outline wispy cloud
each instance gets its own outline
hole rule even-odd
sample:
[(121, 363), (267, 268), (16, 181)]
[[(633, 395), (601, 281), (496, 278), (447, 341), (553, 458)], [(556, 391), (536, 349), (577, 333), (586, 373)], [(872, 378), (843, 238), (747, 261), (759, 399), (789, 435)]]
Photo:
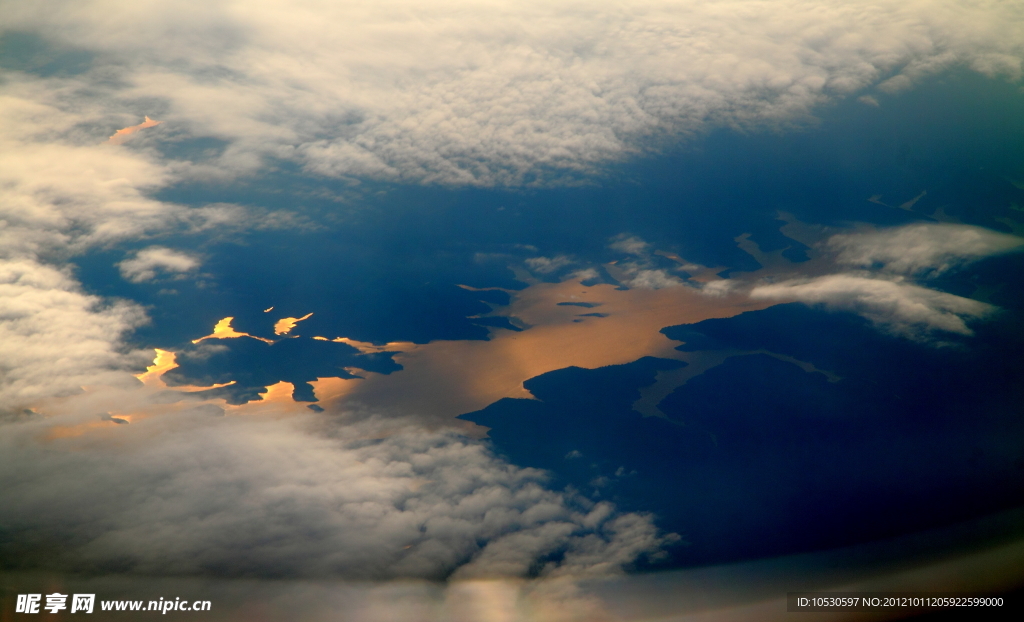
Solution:
[(629, 254), (642, 256), (648, 254), (650, 245), (640, 238), (623, 233), (613, 238), (611, 243), (609, 244), (609, 248), (621, 252)]
[(928, 337), (933, 330), (965, 335), (973, 334), (965, 321), (983, 317), (996, 310), (992, 305), (923, 287), (901, 280), (890, 280), (855, 274), (838, 274), (804, 280), (798, 279), (754, 287), (749, 295), (756, 299), (797, 300), (814, 304), (819, 303), (834, 309), (856, 312), (892, 332), (910, 337)]
[(873, 268), (901, 274), (935, 275), (981, 258), (1024, 248), (1024, 239), (975, 226), (948, 224), (917, 224), (896, 228), (833, 236), (824, 244), (827, 249), (837, 254), (837, 263), (859, 268)]
[(661, 289), (669, 287), (675, 287), (683, 285), (683, 281), (665, 270), (657, 266), (651, 245), (639, 237), (623, 233), (611, 238), (608, 248), (630, 256), (628, 260), (618, 262), (607, 267), (621, 283), (630, 287), (642, 289)]
[(138, 283), (154, 279), (158, 272), (177, 274), (186, 273), (194, 270), (199, 267), (200, 261), (191, 254), (159, 246), (152, 246), (137, 252), (132, 258), (124, 260), (118, 264), (121, 275), (129, 281)]
[(832, 257), (835, 265), (844, 272), (809, 278), (790, 278), (774, 283), (754, 286), (749, 295), (756, 299), (797, 300), (858, 313), (887, 331), (916, 339), (931, 340), (935, 333), (974, 334), (967, 324), (996, 312), (996, 306), (929, 288), (929, 279), (982, 258), (1024, 248), (1024, 239), (974, 226), (947, 224), (914, 224), (906, 226), (835, 235), (819, 246)]
[(559, 255), (551, 258), (542, 256), (525, 259), (525, 262), (529, 269), (540, 274), (551, 274), (573, 264), (574, 260), (570, 257), (563, 255)]

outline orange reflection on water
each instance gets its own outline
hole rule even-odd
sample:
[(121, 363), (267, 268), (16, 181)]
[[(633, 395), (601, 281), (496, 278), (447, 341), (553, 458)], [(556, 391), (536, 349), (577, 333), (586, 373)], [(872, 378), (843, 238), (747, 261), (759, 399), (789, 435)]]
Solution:
[(145, 385), (162, 388), (166, 386), (162, 378), (163, 374), (172, 369), (177, 367), (176, 359), (176, 355), (172, 352), (160, 349), (155, 349), (156, 355), (153, 361), (153, 365), (147, 367), (146, 372), (134, 376)]
[(381, 345), (374, 344), (371, 342), (364, 342), (344, 337), (338, 337), (331, 340), (338, 343), (344, 343), (353, 347), (365, 354), (384, 352), (397, 352), (409, 350), (418, 346), (411, 342), (391, 342)]
[[(490, 341), (436, 341), (425, 344), (391, 344), (376, 346), (343, 338), (334, 339), (367, 351), (398, 351), (394, 358), (404, 369), (389, 375), (369, 374), (344, 393), (344, 399), (368, 404), (385, 411), (434, 418), (440, 423), (460, 414), (478, 410), (502, 398), (532, 398), (522, 385), (525, 380), (554, 370), (572, 366), (594, 368), (631, 362), (646, 355), (679, 360), (684, 355), (674, 349), (678, 344), (659, 332), (662, 327), (720, 317), (729, 317), (748, 310), (766, 308), (771, 303), (750, 300), (746, 295), (707, 296), (688, 286), (651, 290), (640, 289), (620, 290), (611, 285), (584, 286), (574, 281), (558, 283), (537, 283), (515, 294), (510, 306), (500, 309), (500, 315), (514, 317), (530, 327), (522, 332), (493, 328)], [(561, 303), (588, 303), (594, 307), (557, 305)], [(586, 315), (600, 312), (604, 317)]]
[[(149, 387), (164, 389), (168, 388), (162, 377), (167, 372), (178, 367), (175, 353), (155, 348), (156, 355), (151, 366), (147, 367), (147, 372), (134, 376), (145, 385)], [(225, 383), (221, 383), (208, 386), (184, 385), (173, 386), (174, 390), (182, 392), (196, 392), (219, 388), (235, 384), (235, 380)]]
[(290, 317), (283, 318), (277, 321), (274, 326), (274, 330), (275, 334), (280, 335), (288, 334), (295, 326), (299, 322), (309, 318), (314, 314), (311, 312), (300, 318)]
[(234, 316), (222, 318), (215, 326), (213, 332), (209, 335), (193, 340), (192, 343), (196, 344), (206, 339), (222, 339), (231, 338), (248, 337), (262, 341), (269, 344), (274, 344), (273, 340), (264, 338), (237, 331), (231, 326)]
[(234, 415), (257, 416), (284, 417), (310, 413), (304, 402), (296, 402), (293, 398), (294, 385), (290, 382), (280, 381), (272, 385), (267, 386), (265, 392), (261, 393), (259, 399), (238, 405), (228, 404), (223, 405), (225, 415), (230, 416)]
[(116, 131), (107, 141), (110, 144), (123, 144), (129, 137), (131, 135), (145, 128), (153, 127), (162, 123), (161, 121), (156, 121), (145, 115), (144, 122), (137, 125), (124, 128)]

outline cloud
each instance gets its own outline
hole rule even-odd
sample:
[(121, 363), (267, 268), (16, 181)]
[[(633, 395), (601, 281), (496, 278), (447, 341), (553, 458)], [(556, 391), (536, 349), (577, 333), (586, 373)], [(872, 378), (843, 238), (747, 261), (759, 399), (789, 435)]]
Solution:
[(919, 340), (933, 340), (936, 333), (973, 335), (968, 323), (991, 315), (998, 309), (992, 305), (925, 287), (928, 279), (987, 256), (1018, 250), (1024, 246), (1024, 239), (974, 226), (951, 224), (913, 224), (897, 227), (834, 235), (819, 246), (833, 255), (835, 265), (843, 272), (812, 278), (792, 278), (775, 283), (755, 286), (749, 291), (753, 299), (796, 300), (860, 314), (888, 332)]
[(613, 238), (609, 248), (624, 253), (641, 256), (645, 255), (649, 252), (650, 245), (640, 238), (623, 233)]
[(707, 282), (701, 284), (701, 289), (702, 293), (711, 296), (719, 297), (727, 295), (737, 288), (737, 283), (729, 279), (720, 279)]
[(366, 5), (313, 0), (303, 2), (215, 0), (174, 4), (143, 0), (127, 5), (113, 0), (5, 2), (0, 19), (6, 28), (38, 33), (52, 45), (96, 52), (91, 71), (75, 78), (110, 109), (126, 110), (141, 101), (154, 102), (167, 129), (227, 141), (215, 165), (232, 172), (253, 172), (270, 160), (286, 159), (320, 175), (462, 185), (514, 185), (564, 182), (593, 174), (603, 166), (691, 131), (722, 125), (754, 126), (790, 122), (826, 100), (860, 94), (875, 85), (892, 92), (944, 68), (962, 64), (989, 75), (1020, 77), (1024, 45), (1024, 21), (1012, 3), (980, 3), (957, 0), (881, 0), (873, 3), (809, 0), (731, 0), (566, 2), (455, 0), (438, 5), (396, 0)]
[(859, 233), (835, 235), (826, 242), (825, 247), (837, 254), (836, 263), (859, 268), (874, 268), (891, 273), (928, 276), (940, 274), (958, 266), (989, 256), (1020, 249), (1024, 244), (1024, 239), (974, 226), (951, 224), (915, 224), (901, 227)]
[(427, 578), (586, 574), (615, 572), (644, 555), (655, 555), (674, 538), (658, 534), (649, 516), (617, 513), (612, 506), (547, 489), (543, 472), (515, 467), (495, 456), (484, 444), (444, 431), (433, 432), (371, 417), (355, 421), (338, 414), (289, 418), (250, 416), (215, 417), (197, 410), (105, 427), (100, 432), (39, 441), (53, 425), (80, 424), (99, 417), (68, 414), (4, 425), (0, 441), (0, 484), (6, 492), (0, 520), (5, 526), (0, 545), (8, 564), (33, 558), (36, 546), (56, 546), (57, 556), (34, 556), (50, 567), (89, 571), (176, 575), (335, 577), (374, 579), (401, 577)]
[(661, 289), (683, 285), (683, 280), (670, 274), (665, 270), (657, 267), (655, 258), (650, 244), (638, 237), (623, 233), (612, 238), (608, 247), (613, 250), (635, 256), (628, 261), (618, 262), (605, 267), (622, 284), (632, 288), (645, 289)]
[(30, 83), (13, 77), (0, 88), (0, 219), (5, 223), (0, 229), (0, 254), (7, 256), (43, 253), (68, 255), (92, 246), (145, 236), (172, 225), (184, 212), (183, 208), (151, 199), (147, 196), (149, 192), (168, 183), (174, 177), (166, 166), (144, 155), (116, 147), (98, 144), (98, 138), (82, 131), (82, 126), (100, 113), (85, 101), (82, 109), (74, 112), (64, 99), (67, 95), (53, 84)]
[(601, 274), (594, 268), (584, 268), (574, 272), (568, 277), (572, 280), (579, 281), (584, 281), (601, 280)]
[(563, 255), (559, 255), (552, 258), (544, 257), (537, 257), (529, 258), (525, 260), (526, 265), (534, 272), (542, 274), (550, 274), (574, 263), (572, 258)]
[(14, 260), (0, 259), (0, 411), (26, 406), (34, 400), (81, 390), (81, 386), (102, 383), (119, 383), (129, 378), (122, 370), (130, 360), (121, 347), (121, 338), (145, 320), (145, 315), (137, 305), (125, 302), (108, 303), (97, 297), (83, 293), (76, 282), (59, 269), (23, 258)]
[(117, 264), (121, 274), (124, 278), (132, 282), (138, 283), (154, 279), (158, 270), (169, 273), (183, 273), (193, 271), (200, 265), (200, 261), (190, 254), (158, 246), (152, 246), (137, 252), (133, 258), (125, 260)]
[(682, 285), (682, 281), (675, 277), (660, 269), (637, 269), (633, 266), (623, 266), (624, 270), (632, 276), (624, 282), (627, 286), (644, 289), (660, 289), (668, 287), (674, 287)]
[(966, 321), (983, 318), (996, 310), (992, 305), (919, 286), (900, 279), (873, 278), (866, 274), (838, 274), (809, 279), (795, 279), (773, 284), (754, 287), (749, 294), (753, 299), (795, 300), (815, 304), (823, 304), (830, 308), (858, 313), (890, 332), (913, 338), (926, 339), (934, 332), (939, 331), (963, 335), (973, 334)]

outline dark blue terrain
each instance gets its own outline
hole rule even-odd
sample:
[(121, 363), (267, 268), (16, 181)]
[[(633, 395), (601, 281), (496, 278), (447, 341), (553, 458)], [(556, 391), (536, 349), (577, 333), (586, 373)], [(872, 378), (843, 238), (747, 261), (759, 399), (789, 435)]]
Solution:
[(840, 375), (838, 382), (766, 354), (736, 355), (678, 388), (658, 405), (668, 419), (643, 418), (630, 408), (641, 386), (653, 382), (655, 372), (679, 363), (646, 358), (628, 365), (589, 370), (574, 368), (547, 373), (524, 384), (539, 401), (506, 399), (462, 418), (487, 426), (494, 445), (515, 463), (549, 469), (560, 484), (572, 486), (595, 499), (611, 499), (625, 509), (654, 511), (662, 528), (682, 534), (689, 544), (674, 551), (674, 564), (704, 564), (842, 546), (950, 524), (1019, 505), (1024, 499), (1024, 361), (1024, 332), (1012, 320), (979, 327), (970, 349), (949, 346), (940, 348), (882, 334), (860, 317), (791, 304), (663, 330), (671, 338), (686, 339), (685, 349), (737, 348), (789, 355)]

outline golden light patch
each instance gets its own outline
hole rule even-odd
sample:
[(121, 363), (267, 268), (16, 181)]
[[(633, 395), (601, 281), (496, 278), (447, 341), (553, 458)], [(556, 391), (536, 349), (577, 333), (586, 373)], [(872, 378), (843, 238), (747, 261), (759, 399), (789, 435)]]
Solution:
[[(175, 353), (155, 348), (156, 355), (152, 366), (147, 367), (147, 372), (134, 376), (149, 387), (164, 389), (168, 388), (162, 376), (170, 370), (178, 367)], [(196, 392), (214, 389), (232, 385), (237, 381), (232, 381), (225, 383), (220, 383), (209, 386), (183, 385), (173, 386), (174, 390), (182, 392)]]
[(358, 385), (364, 379), (356, 378), (324, 377), (308, 383), (313, 386), (315, 396), (321, 401), (337, 401), (349, 395)]
[[(493, 328), (490, 341), (436, 341), (425, 344), (390, 344), (382, 347), (342, 338), (333, 340), (347, 343), (364, 351), (399, 351), (393, 359), (405, 369), (389, 375), (369, 374), (343, 393), (343, 401), (357, 401), (386, 411), (446, 420), (457, 415), (478, 410), (502, 398), (532, 398), (522, 385), (525, 380), (554, 370), (572, 366), (594, 368), (631, 362), (644, 356), (685, 360), (686, 354), (673, 349), (679, 344), (659, 332), (662, 327), (720, 317), (729, 317), (748, 310), (762, 309), (774, 303), (752, 300), (741, 294), (710, 297), (691, 287), (678, 287), (655, 290), (620, 290), (606, 283), (588, 287), (568, 280), (561, 283), (538, 283), (515, 294), (510, 306), (501, 309), (500, 315), (515, 317), (530, 327), (522, 332)], [(559, 306), (559, 302), (592, 303), (599, 307)], [(584, 315), (597, 312), (606, 317)]]
[(343, 337), (340, 337), (330, 340), (339, 343), (344, 343), (353, 347), (365, 354), (371, 353), (388, 352), (396, 352), (408, 350), (416, 347), (416, 344), (409, 342), (391, 342), (381, 345), (377, 345), (370, 342), (363, 342)]
[(194, 345), (206, 339), (224, 339), (231, 338), (248, 337), (262, 341), (269, 344), (274, 344), (273, 340), (251, 335), (247, 333), (235, 331), (231, 325), (234, 317), (225, 317), (216, 324), (212, 334), (191, 341)]
[(294, 328), (297, 323), (307, 319), (314, 314), (311, 312), (300, 318), (289, 317), (283, 318), (277, 321), (274, 326), (274, 332), (278, 335), (284, 335), (289, 333)]
[(166, 350), (156, 349), (156, 355), (153, 361), (153, 365), (147, 367), (146, 372), (134, 376), (138, 379), (145, 385), (163, 388), (166, 386), (162, 379), (163, 374), (177, 366), (175, 353)]
[(133, 134), (143, 129), (156, 126), (162, 123), (161, 121), (157, 121), (145, 116), (143, 122), (137, 125), (124, 128), (116, 131), (107, 141), (110, 144), (122, 144)]
[(267, 391), (261, 395), (260, 401), (265, 403), (276, 402), (292, 402), (292, 394), (294, 390), (294, 385), (288, 382), (280, 381), (271, 386), (266, 387)]

